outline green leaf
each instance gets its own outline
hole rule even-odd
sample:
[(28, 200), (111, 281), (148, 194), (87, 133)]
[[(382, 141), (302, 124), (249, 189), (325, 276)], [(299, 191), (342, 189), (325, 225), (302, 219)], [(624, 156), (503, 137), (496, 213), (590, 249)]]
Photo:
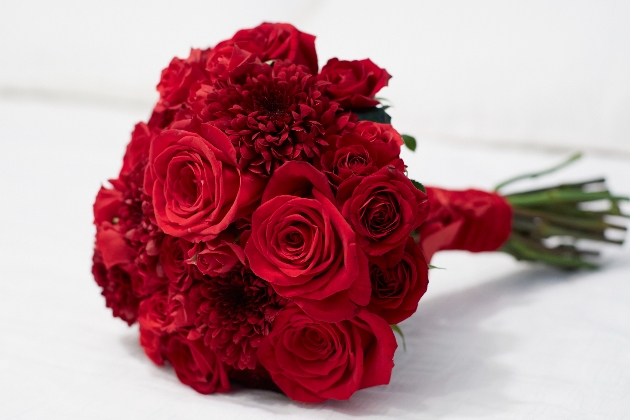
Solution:
[(379, 108), (376, 107), (363, 110), (356, 110), (352, 111), (358, 116), (359, 121), (365, 120), (374, 122), (387, 124), (391, 124), (391, 117), (385, 111), (386, 107), (381, 107)]
[(411, 181), (416, 188), (426, 194), (426, 189), (424, 186), (424, 185), (417, 181), (413, 180), (411, 180)]
[(402, 138), (406, 147), (412, 151), (416, 151), (417, 143), (415, 138), (409, 135), (403, 133)]
[(394, 332), (398, 334), (401, 337), (403, 345), (403, 350), (406, 351), (406, 344), (403, 332), (402, 331), (398, 325), (394, 324), (395, 325), (390, 325), (390, 326)]
[(430, 269), (436, 269), (445, 270), (445, 268), (434, 266), (429, 264), (428, 267)]

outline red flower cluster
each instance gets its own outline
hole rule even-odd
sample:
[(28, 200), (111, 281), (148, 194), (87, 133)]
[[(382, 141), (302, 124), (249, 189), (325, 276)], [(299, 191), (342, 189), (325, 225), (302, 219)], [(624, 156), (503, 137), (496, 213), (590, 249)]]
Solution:
[(358, 389), (384, 384), (390, 380), (396, 341), (389, 324), (398, 323), (413, 314), (428, 285), (428, 267), (420, 247), (410, 236), (428, 216), (428, 198), (405, 174), (405, 165), (400, 158), (401, 136), (390, 125), (361, 119), (360, 115), (384, 112), (375, 96), (391, 76), (369, 60), (353, 61), (330, 60), (319, 73), (313, 36), (301, 32), (289, 24), (265, 24), (243, 31), (212, 49), (193, 50), (187, 59), (175, 58), (163, 72), (157, 88), (161, 96), (148, 122), (136, 125), (119, 176), (97, 194), (93, 218), (97, 228), (93, 273), (113, 314), (130, 324), (139, 321), (141, 343), (150, 359), (157, 364), (170, 363), (181, 381), (201, 393), (228, 392), (231, 380), (253, 385), (271, 383), (294, 400), (309, 402), (348, 398)]

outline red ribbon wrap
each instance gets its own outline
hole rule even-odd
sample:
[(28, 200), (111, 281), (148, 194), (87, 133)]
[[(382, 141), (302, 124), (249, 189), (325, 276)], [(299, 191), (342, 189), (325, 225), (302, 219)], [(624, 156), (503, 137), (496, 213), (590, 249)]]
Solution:
[(512, 209), (508, 202), (498, 194), (472, 189), (461, 191), (454, 191), (431, 187), (426, 187), (430, 205), (430, 214), (419, 230), (420, 242), (428, 262), (438, 250), (464, 250), (472, 252), (496, 251), (504, 244), (510, 235), (512, 223)]

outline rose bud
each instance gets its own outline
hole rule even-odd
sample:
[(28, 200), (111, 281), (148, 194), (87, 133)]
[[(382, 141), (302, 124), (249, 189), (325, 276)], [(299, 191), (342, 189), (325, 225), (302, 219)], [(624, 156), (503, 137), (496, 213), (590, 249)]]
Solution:
[(404, 162), (399, 158), (400, 148), (396, 143), (386, 143), (379, 141), (372, 142), (365, 138), (353, 133), (349, 133), (340, 137), (337, 142), (337, 150), (324, 153), (321, 158), (321, 165), (322, 171), (326, 174), (333, 185), (338, 186), (341, 182), (350, 177), (355, 175), (360, 176), (367, 176), (377, 171), (383, 167), (389, 165), (396, 167), (399, 171), (404, 171)]
[(187, 251), (187, 256), (186, 263), (195, 265), (201, 273), (210, 276), (217, 276), (230, 272), (238, 263), (245, 263), (245, 255), (241, 246), (236, 243), (237, 239), (237, 235), (230, 232), (223, 232), (220, 236), (210, 241), (197, 243)]
[(376, 264), (370, 263), (370, 277), (372, 285), (372, 297), (367, 309), (380, 316), (390, 324), (396, 324), (406, 319), (415, 313), (420, 299), (426, 291), (428, 286), (428, 265), (420, 248), (410, 236), (406, 243), (403, 258), (391, 268), (383, 268)]
[(390, 145), (396, 152), (398, 155), (400, 152), (400, 148), (404, 143), (401, 135), (390, 124), (386, 124), (369, 121), (359, 121), (353, 129), (353, 133), (361, 137), (371, 143), (384, 143)]
[(337, 199), (344, 216), (353, 227), (357, 237), (357, 241), (371, 260), (385, 267), (390, 267), (397, 263), (402, 257), (407, 239), (412, 231), (418, 227), (425, 220), (429, 210), (429, 204), (426, 194), (416, 188), (413, 184), (402, 172), (388, 165), (372, 175), (362, 178), (357, 177), (349, 178), (339, 187)]
[(397, 345), (391, 327), (381, 318), (363, 309), (353, 319), (332, 323), (314, 320), (295, 305), (288, 305), (278, 315), (271, 333), (263, 339), (258, 351), (258, 360), (269, 372), (276, 385), (290, 398), (297, 401), (313, 403), (329, 399), (346, 400), (355, 392), (360, 389), (389, 383), (394, 364), (393, 358)]
[(318, 79), (331, 83), (326, 86), (326, 94), (332, 99), (338, 102), (345, 109), (371, 108), (379, 104), (378, 100), (374, 99), (375, 95), (379, 90), (387, 85), (388, 81), (391, 77), (386, 70), (378, 67), (369, 59), (350, 61), (340, 60), (332, 57), (322, 69)]

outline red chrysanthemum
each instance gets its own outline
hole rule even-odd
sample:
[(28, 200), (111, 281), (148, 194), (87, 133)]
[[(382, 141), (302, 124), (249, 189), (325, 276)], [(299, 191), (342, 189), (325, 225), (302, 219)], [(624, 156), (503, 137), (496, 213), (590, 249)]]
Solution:
[(199, 111), (202, 119), (211, 122), (226, 133), (237, 150), (240, 166), (258, 174), (269, 175), (284, 162), (290, 160), (304, 160), (310, 162), (321, 154), (321, 149), (328, 144), (327, 137), (338, 133), (349, 124), (350, 114), (343, 114), (337, 103), (322, 95), (322, 83), (315, 81), (307, 67), (279, 60), (269, 64), (251, 63), (252, 69), (240, 77), (232, 75), (228, 80), (218, 80), (202, 101)]
[(200, 288), (203, 299), (197, 310), (197, 318), (195, 324), (199, 333), (203, 335), (204, 340), (223, 362), (239, 369), (253, 369), (257, 366), (256, 351), (263, 337), (269, 334), (274, 320), (278, 312), (286, 303), (285, 299), (279, 297), (267, 283), (254, 275), (251, 271), (240, 265), (225, 275), (214, 277), (205, 277), (204, 281)]

